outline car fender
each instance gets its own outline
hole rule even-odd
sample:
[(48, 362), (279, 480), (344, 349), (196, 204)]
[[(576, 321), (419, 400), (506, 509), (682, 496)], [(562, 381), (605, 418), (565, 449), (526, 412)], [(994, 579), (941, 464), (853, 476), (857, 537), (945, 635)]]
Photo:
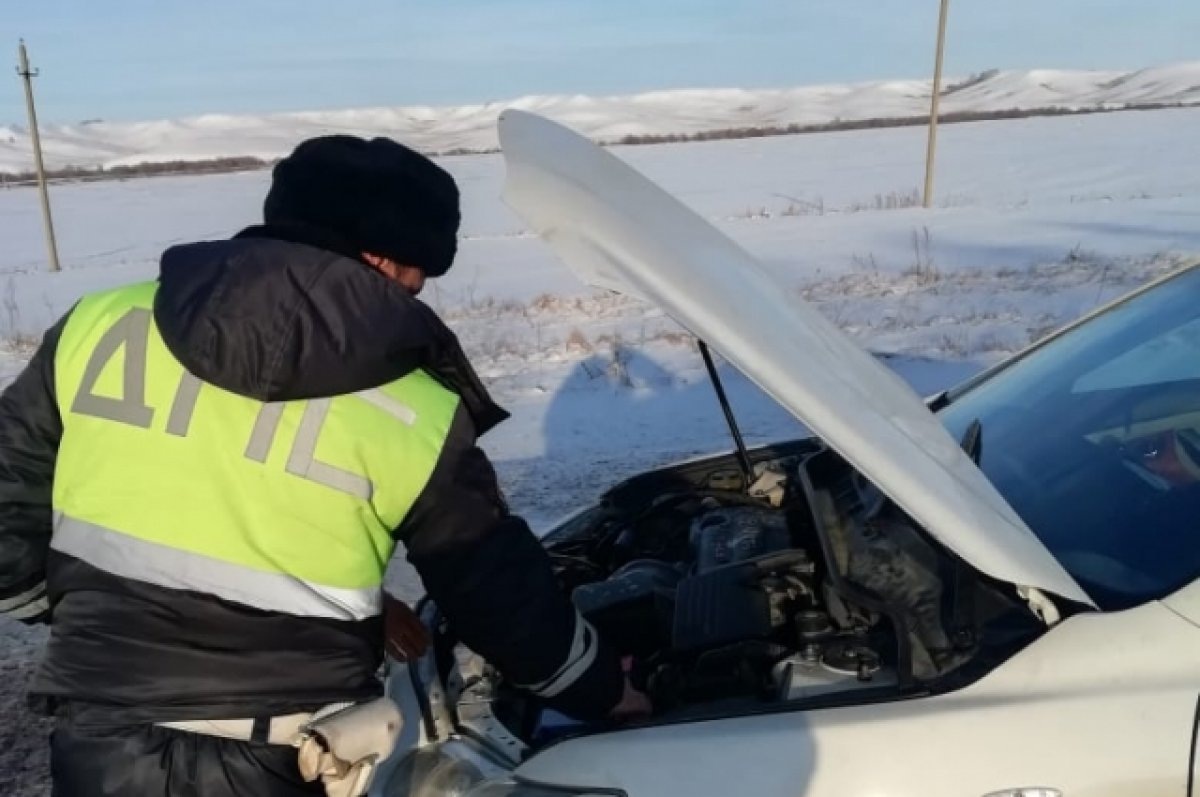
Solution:
[(631, 797), (674, 794), (803, 797), (959, 797), (1035, 787), (1054, 788), (1071, 797), (1182, 797), (1187, 791), (1191, 733), (1200, 685), (1200, 630), (1159, 601), (1121, 613), (1084, 613), (1067, 619), (979, 681), (949, 694), (865, 706), (780, 713), (610, 732), (562, 743), (534, 756), (517, 771), (519, 775), (541, 783), (622, 789)]

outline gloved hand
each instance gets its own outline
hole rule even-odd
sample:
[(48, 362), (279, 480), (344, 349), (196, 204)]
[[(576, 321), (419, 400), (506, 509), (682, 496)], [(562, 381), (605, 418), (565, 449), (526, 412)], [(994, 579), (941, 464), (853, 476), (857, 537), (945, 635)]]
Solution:
[(362, 797), (369, 789), (378, 765), (392, 753), (403, 725), (398, 706), (387, 697), (347, 707), (342, 704), (328, 706), (315, 713), (312, 719), (294, 742), (298, 752), (298, 764), (301, 775), (308, 782), (321, 781), (328, 797)]
[(421, 657), (429, 647), (430, 639), (428, 631), (413, 610), (405, 603), (384, 592), (385, 644), (386, 652), (396, 660), (402, 662), (411, 662)]
[(301, 774), (308, 783), (321, 779), (328, 797), (360, 797), (366, 794), (373, 765), (362, 762), (350, 765), (339, 759), (327, 750), (322, 742), (314, 737), (304, 740), (299, 749), (298, 760)]
[(648, 696), (634, 687), (627, 676), (624, 685), (624, 691), (620, 702), (614, 707), (610, 713), (611, 718), (618, 721), (629, 721), (649, 717), (653, 712), (653, 706)]
[(624, 687), (621, 699), (609, 714), (611, 718), (618, 721), (627, 721), (645, 718), (651, 716), (653, 712), (653, 706), (649, 697), (635, 687), (632, 682), (629, 674), (632, 667), (632, 657), (624, 657), (622, 661), (622, 668), (625, 672)]

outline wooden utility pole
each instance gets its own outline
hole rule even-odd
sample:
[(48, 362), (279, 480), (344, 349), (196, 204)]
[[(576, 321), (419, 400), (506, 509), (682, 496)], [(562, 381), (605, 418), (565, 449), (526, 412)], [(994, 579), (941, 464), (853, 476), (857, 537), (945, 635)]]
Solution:
[(60, 271), (60, 266), (48, 195), (48, 190), (43, 160), (31, 79), (39, 74), (37, 70), (30, 70), (25, 43), (22, 38), (19, 45), (19, 62), (17, 70), (24, 82), (29, 124), (40, 194), (46, 239), (51, 271)]
[(933, 190), (936, 141), (945, 39), (949, 0), (941, 0), (935, 60), (935, 68), (932, 92), (927, 153), (925, 184), (923, 202), (925, 208), (931, 207)]

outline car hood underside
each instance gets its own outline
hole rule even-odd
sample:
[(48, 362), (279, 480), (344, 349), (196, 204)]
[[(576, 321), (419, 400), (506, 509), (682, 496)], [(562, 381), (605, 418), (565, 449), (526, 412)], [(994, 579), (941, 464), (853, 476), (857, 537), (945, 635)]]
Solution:
[(500, 138), (507, 165), (506, 201), (586, 283), (648, 300), (716, 350), (823, 439), (938, 540), (979, 571), (1017, 586), (1035, 606), (1043, 592), (1091, 606), (1093, 602), (1020, 518), (909, 386), (793, 293), (777, 283), (753, 257), (695, 213), (612, 154), (558, 125), (524, 111), (505, 111), (500, 120)]

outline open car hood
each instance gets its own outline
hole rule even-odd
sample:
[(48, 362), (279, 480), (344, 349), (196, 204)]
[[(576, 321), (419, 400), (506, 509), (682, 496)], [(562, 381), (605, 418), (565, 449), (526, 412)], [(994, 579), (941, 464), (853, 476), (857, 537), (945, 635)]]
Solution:
[(507, 168), (505, 200), (585, 283), (648, 300), (707, 343), (809, 427), (937, 539), (984, 574), (1015, 585), (1040, 614), (1056, 614), (1045, 592), (1092, 606), (1092, 601), (1008, 504), (907, 384), (867, 353), (795, 294), (777, 283), (754, 258), (701, 217), (611, 153), (558, 124), (529, 113), (511, 110), (502, 113), (498, 131)]

